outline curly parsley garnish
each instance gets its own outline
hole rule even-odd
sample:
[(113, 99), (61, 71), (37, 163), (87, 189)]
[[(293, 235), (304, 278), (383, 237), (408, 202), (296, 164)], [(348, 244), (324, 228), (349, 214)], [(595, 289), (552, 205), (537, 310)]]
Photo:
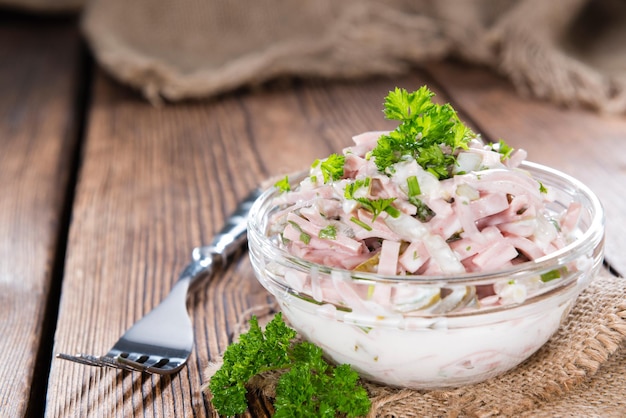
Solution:
[(449, 104), (439, 105), (432, 101), (434, 93), (424, 86), (411, 94), (404, 89), (397, 88), (389, 93), (385, 100), (383, 112), (387, 119), (400, 121), (399, 126), (387, 135), (382, 135), (371, 154), (375, 159), (378, 170), (385, 173), (392, 165), (401, 161), (407, 156), (411, 156), (426, 170), (430, 172), (439, 179), (443, 179), (452, 177), (457, 152), (461, 149), (466, 149), (470, 140), (476, 136), (468, 127), (461, 122), (456, 112)]
[(275, 403), (275, 417), (332, 417), (340, 413), (348, 417), (365, 416), (369, 410), (371, 405), (367, 392), (358, 382), (360, 376), (348, 365), (333, 366), (324, 360), (321, 348), (309, 342), (294, 342), (296, 331), (287, 326), (282, 319), (282, 315), (278, 313), (267, 325), (264, 332), (260, 327), (256, 317), (251, 318), (249, 331), (241, 335), (239, 341), (230, 345), (224, 353), (224, 363), (211, 379), (209, 385), (212, 396), (212, 403), (220, 415), (231, 416), (244, 413), (247, 409), (246, 392), (246, 384), (254, 376), (271, 370), (284, 370), (277, 383)]

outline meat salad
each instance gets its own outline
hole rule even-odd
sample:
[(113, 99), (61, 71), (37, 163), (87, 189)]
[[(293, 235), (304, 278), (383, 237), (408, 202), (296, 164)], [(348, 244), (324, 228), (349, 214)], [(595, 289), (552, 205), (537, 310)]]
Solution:
[[(284, 246), (290, 253), (309, 261), (327, 266), (386, 275), (456, 275), (464, 273), (497, 271), (525, 261), (537, 259), (565, 246), (575, 233), (581, 207), (575, 201), (561, 214), (550, 213), (544, 207), (551, 199), (551, 192), (519, 166), (526, 158), (526, 152), (520, 149), (514, 150), (503, 141), (487, 145), (459, 121), (455, 112), (445, 114), (442, 121), (451, 140), (432, 138), (437, 132), (425, 132), (423, 119), (428, 119), (433, 126), (442, 106), (427, 100), (420, 110), (411, 108), (416, 96), (433, 96), (425, 87), (413, 93), (398, 89), (390, 93), (385, 104), (387, 117), (392, 106), (409, 108), (398, 130), (387, 132), (368, 132), (352, 137), (354, 145), (313, 163), (307, 176), (294, 186), (287, 177), (275, 184), (284, 191), (274, 201), (281, 208), (272, 217), (272, 232), (280, 235)], [(433, 163), (425, 158), (434, 153), (439, 154)], [(418, 124), (416, 130), (402, 126), (410, 123)]]

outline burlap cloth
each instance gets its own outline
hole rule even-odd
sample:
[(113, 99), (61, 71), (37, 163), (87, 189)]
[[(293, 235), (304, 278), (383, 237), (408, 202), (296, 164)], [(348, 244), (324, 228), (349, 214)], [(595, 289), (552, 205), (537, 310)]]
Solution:
[[(391, 388), (364, 381), (372, 402), (370, 417), (484, 417), (626, 417), (626, 280), (603, 272), (583, 291), (559, 331), (536, 353), (518, 367), (501, 376), (479, 384), (448, 390), (424, 391)], [(269, 374), (253, 381), (249, 390), (258, 391), (269, 398), (273, 397), (277, 374)], [(245, 315), (243, 320), (255, 313), (261, 320), (271, 318), (273, 306), (256, 307)], [(206, 369), (208, 378), (220, 363), (211, 365)]]
[(519, 91), (566, 105), (581, 105), (608, 112), (626, 112), (626, 2), (619, 0), (303, 0), (294, 1), (278, 0), (235, 1), (228, 0), (87, 0), (82, 23), (85, 35), (99, 63), (116, 78), (140, 90), (152, 101), (206, 97), (285, 76), (343, 78), (407, 72), (412, 66), (426, 61), (454, 57), (473, 63), (487, 66), (508, 77)]
[(617, 113), (626, 111), (626, 2), (619, 0), (256, 0), (132, 0), (0, 0), (0, 5), (38, 12), (82, 10), (82, 29), (96, 59), (113, 77), (139, 90), (153, 103), (211, 96), (275, 79), (299, 77), (355, 78), (378, 74), (401, 74), (426, 61), (455, 57), (470, 63), (486, 66), (509, 78), (520, 93), (550, 100), (561, 105), (586, 107), (600, 111)]

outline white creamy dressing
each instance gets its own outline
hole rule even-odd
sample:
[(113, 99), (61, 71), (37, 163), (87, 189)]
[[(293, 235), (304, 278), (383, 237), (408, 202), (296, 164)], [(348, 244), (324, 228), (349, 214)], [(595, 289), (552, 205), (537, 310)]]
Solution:
[[(435, 319), (394, 317), (384, 320), (338, 311), (333, 305), (324, 305), (311, 309), (311, 303), (296, 298), (278, 299), (282, 311), (291, 324), (308, 340), (318, 345), (336, 362), (349, 364), (364, 377), (389, 385), (420, 389), (451, 387), (478, 382), (500, 374), (514, 367), (538, 350), (558, 328), (572, 304), (571, 299), (557, 297), (562, 303), (547, 302), (551, 305), (546, 308), (546, 303), (541, 303), (536, 306), (521, 306), (508, 312), (494, 312), (481, 315), (482, 324), (472, 324), (472, 318), (458, 320), (442, 318)], [(374, 326), (378, 321), (380, 326)]]

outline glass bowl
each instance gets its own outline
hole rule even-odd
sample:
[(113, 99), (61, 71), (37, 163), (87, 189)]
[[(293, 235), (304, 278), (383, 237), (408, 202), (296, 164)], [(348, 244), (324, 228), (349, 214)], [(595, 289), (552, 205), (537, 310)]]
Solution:
[[(535, 353), (556, 332), (580, 293), (603, 265), (604, 219), (602, 206), (596, 196), (583, 184), (570, 176), (544, 166), (527, 162), (521, 165), (555, 195), (547, 209), (556, 214), (564, 211), (572, 201), (582, 206), (577, 236), (565, 247), (539, 259), (522, 263), (508, 269), (495, 272), (454, 276), (388, 276), (339, 269), (309, 262), (291, 254), (279, 246), (279, 237), (268, 233), (269, 218), (277, 209), (272, 200), (280, 193), (276, 188), (268, 189), (252, 206), (248, 227), (249, 253), (256, 276), (260, 282), (276, 299), (284, 316), (304, 338), (320, 346), (328, 358), (338, 363), (348, 363), (364, 378), (387, 385), (417, 389), (429, 389), (455, 387), (480, 382), (510, 370)], [(512, 297), (484, 296), (485, 290), (500, 286), (510, 286)]]

